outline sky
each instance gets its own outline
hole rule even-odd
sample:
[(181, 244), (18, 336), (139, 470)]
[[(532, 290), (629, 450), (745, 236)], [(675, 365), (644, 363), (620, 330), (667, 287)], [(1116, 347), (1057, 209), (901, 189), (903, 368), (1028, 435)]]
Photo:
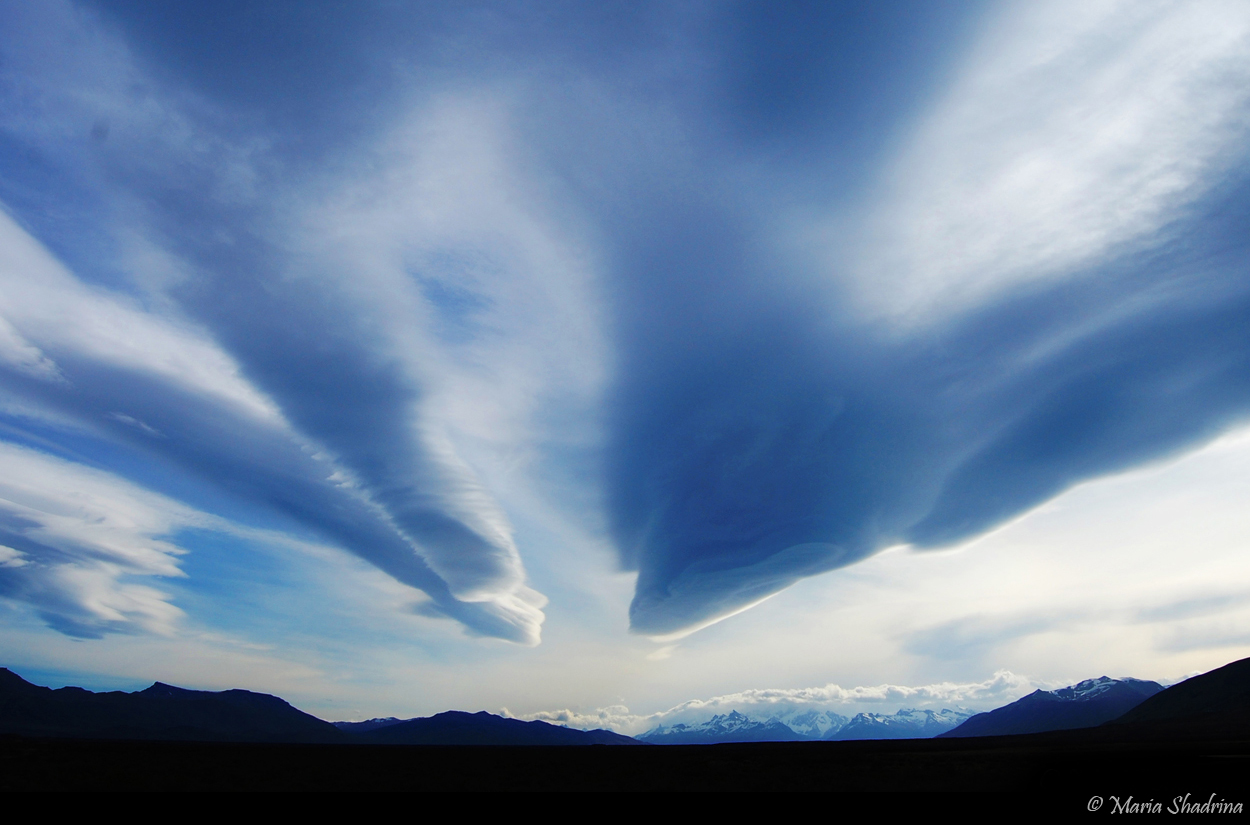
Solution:
[(631, 732), (735, 709), (757, 715), (998, 706), (1034, 690), (1107, 674), (1170, 681), (1250, 655), (1250, 84), (1250, 7), (1240, 0), (836, 3), (692, 2), (178, 3), (3, 0), (0, 24), (0, 663), (39, 684), (132, 690), (153, 682), (273, 692), (328, 720), (483, 710)]

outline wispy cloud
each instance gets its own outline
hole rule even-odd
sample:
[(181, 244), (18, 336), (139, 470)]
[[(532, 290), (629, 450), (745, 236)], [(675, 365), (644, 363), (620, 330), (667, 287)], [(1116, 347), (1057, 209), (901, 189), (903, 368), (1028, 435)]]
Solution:
[(6, 597), (31, 605), (52, 626), (73, 636), (92, 638), (108, 632), (152, 632), (164, 635), (172, 634), (183, 612), (171, 603), (169, 595), (143, 581), (158, 577), (182, 577), (177, 558), (185, 552), (167, 538), (182, 527), (211, 525), (215, 520), (169, 499), (130, 484), (113, 475), (0, 442), (0, 459), (7, 470), (0, 486), (0, 587)]
[(857, 264), (856, 289), (874, 312), (902, 322), (925, 323), (1036, 280), (1068, 278), (1132, 247), (1155, 247), (1172, 238), (1196, 201), (1224, 181), (1226, 172), (1243, 162), (1250, 94), (1250, 16), (1242, 4), (1218, 0), (1180, 5), (1109, 1), (1011, 5), (990, 16), (965, 66), (918, 124), (891, 168)]

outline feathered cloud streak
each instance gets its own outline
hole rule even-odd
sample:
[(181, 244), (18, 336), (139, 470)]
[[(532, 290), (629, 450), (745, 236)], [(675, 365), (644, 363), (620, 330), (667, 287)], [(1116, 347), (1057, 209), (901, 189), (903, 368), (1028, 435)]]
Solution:
[[(137, 70), (126, 51), (64, 6), (24, 16), (30, 39), (78, 38), (95, 46), (79, 64), (50, 65), (46, 56), (10, 41), (25, 94), (15, 96), (11, 137), (36, 145), (62, 144), (54, 159), (65, 190), (53, 193), (78, 207), (77, 221), (101, 221), (115, 236), (110, 256), (83, 267), (97, 280), (113, 265), (128, 270), (126, 290), (89, 286), (70, 273), (10, 218), (0, 218), (5, 325), (0, 328), (0, 355), (8, 367), (3, 380), (18, 431), (29, 437), (32, 424), (87, 433), (180, 468), (265, 510), (314, 530), (431, 597), (419, 611), (455, 618), (475, 633), (531, 644), (538, 642), (544, 598), (528, 587), (507, 519), (453, 442), (511, 399), (504, 397), (455, 420), (446, 385), (457, 377), (446, 361), (472, 361), (473, 353), (440, 351), (428, 329), (448, 295), (488, 306), (500, 295), (473, 291), (473, 269), (495, 269), (489, 245), (431, 229), (422, 215), (390, 216), (389, 242), (369, 220), (397, 203), (371, 203), (362, 218), (357, 203), (312, 211), (296, 192), (262, 199), (256, 184), (275, 160), (259, 141), (224, 130), (211, 104), (178, 99)], [(529, 232), (519, 259), (552, 271), (559, 248)], [(56, 134), (83, 120), (102, 122), (100, 111), (108, 112), (110, 126), (92, 132), (105, 146), (84, 146)], [(411, 152), (391, 161), (413, 167), (406, 182), (420, 184), (430, 173)], [(71, 256), (93, 251), (76, 237), (64, 244)], [(353, 237), (353, 216), (373, 234)], [(457, 266), (443, 260), (458, 253), (473, 259)], [(426, 194), (448, 195), (447, 186), (426, 185)], [(453, 285), (437, 291), (450, 268)]]
[[(279, 410), (241, 377), (234, 361), (192, 328), (182, 328), (147, 313), (122, 298), (80, 284), (10, 220), (0, 217), (0, 283), (4, 284), (5, 313), (18, 345), (2, 375), (15, 430), (27, 437), (46, 427), (116, 443), (210, 481), (213, 485), (314, 530), (356, 552), (397, 579), (432, 596), (423, 609), (458, 618), (475, 632), (533, 643), (542, 617), (533, 597), (514, 584), (498, 598), (468, 602), (455, 597), (448, 586), (415, 551), (411, 541), (330, 456), (290, 426)], [(26, 477), (35, 485), (47, 474)]]

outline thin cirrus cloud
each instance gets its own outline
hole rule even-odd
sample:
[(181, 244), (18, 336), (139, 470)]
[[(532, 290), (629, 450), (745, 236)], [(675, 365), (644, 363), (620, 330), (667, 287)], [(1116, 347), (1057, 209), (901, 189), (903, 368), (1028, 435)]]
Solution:
[[(211, 16), (182, 21), (126, 4), (54, 4), (15, 11), (3, 37), (6, 164), (1, 352), (7, 428), (28, 447), (94, 438), (142, 460), (163, 464), (336, 543), (431, 597), (422, 612), (454, 617), (473, 632), (535, 644), (544, 615), (522, 560), (547, 552), (517, 543), (515, 489), (546, 475), (587, 478), (622, 568), (638, 573), (630, 627), (657, 637), (685, 633), (749, 607), (805, 577), (850, 564), (889, 546), (941, 547), (972, 538), (1085, 480), (1200, 444), (1242, 419), (1250, 405), (1244, 184), (1250, 17), (1240, 3), (1061, 3), (996, 6), (963, 33), (966, 42), (904, 61), (915, 80), (908, 98), (891, 44), (916, 41), (906, 15), (874, 21), (852, 68), (831, 58), (747, 71), (762, 47), (726, 22), (742, 9), (726, 6), (529, 9), (501, 4), (365, 12), (337, 22), (331, 9), (248, 14), (251, 28)], [(760, 17), (767, 52), (822, 30), (837, 51), (842, 9), (796, 9)], [(831, 127), (842, 110), (874, 114), (884, 135), (871, 146)], [(38, 44), (78, 42), (73, 61)], [(911, 103), (868, 105), (892, 91)], [(803, 151), (778, 148), (792, 132)]]
[(1173, 241), (1179, 219), (1244, 159), (1243, 146), (1248, 126), (1250, 21), (1239, 3), (1137, 4), (1110, 1), (1079, 4), (1035, 4), (992, 16), (965, 66), (906, 137), (863, 235), (867, 241), (855, 262), (857, 289), (866, 311), (903, 323), (925, 323), (1032, 281), (1076, 276), (1112, 256)]

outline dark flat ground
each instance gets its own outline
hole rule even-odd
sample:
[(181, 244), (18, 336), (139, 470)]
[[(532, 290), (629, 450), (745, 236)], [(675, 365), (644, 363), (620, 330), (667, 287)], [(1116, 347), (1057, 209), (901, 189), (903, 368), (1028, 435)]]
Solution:
[(1072, 732), (982, 739), (772, 743), (695, 746), (610, 747), (493, 747), (258, 744), (60, 740), (8, 737), (0, 739), (0, 790), (76, 791), (153, 790), (206, 791), (797, 791), (892, 792), (908, 791), (1027, 792), (1041, 808), (1081, 811), (1091, 796), (1168, 800), (1182, 794), (1250, 803), (1250, 739), (1174, 742), (1104, 741)]

